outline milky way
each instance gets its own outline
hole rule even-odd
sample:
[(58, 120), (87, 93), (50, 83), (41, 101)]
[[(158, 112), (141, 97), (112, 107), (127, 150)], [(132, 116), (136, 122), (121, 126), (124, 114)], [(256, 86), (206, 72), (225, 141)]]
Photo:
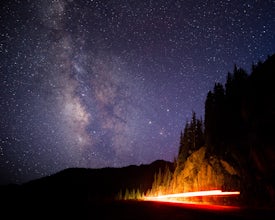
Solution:
[(0, 183), (19, 183), (54, 173), (69, 167), (119, 167), (134, 164), (149, 163), (157, 159), (173, 160), (178, 151), (179, 134), (193, 110), (203, 118), (204, 102), (207, 93), (213, 86), (215, 82), (224, 82), (228, 71), (232, 71), (234, 64), (243, 67), (249, 72), (252, 63), (264, 59), (275, 52), (275, 25), (274, 16), (275, 2), (271, 0), (261, 1), (255, 0), (245, 1), (229, 0), (223, 1), (175, 0), (129, 1), (125, 0), (109, 1), (92, 0), (88, 1), (64, 0), (14, 1), (1, 3), (0, 18), (0, 178)]

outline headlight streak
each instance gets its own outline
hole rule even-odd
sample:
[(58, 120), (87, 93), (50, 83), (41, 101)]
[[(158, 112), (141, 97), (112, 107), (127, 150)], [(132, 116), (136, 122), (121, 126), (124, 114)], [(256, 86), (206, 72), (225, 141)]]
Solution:
[(191, 201), (177, 200), (179, 198), (203, 197), (216, 196), (236, 196), (240, 195), (240, 192), (238, 191), (224, 192), (220, 190), (211, 190), (207, 191), (203, 191), (189, 192), (184, 193), (170, 194), (155, 196), (146, 196), (142, 198), (146, 201), (161, 202), (178, 206), (182, 206), (186, 208), (197, 209), (207, 210), (226, 211), (235, 211), (240, 209), (240, 207), (238, 206), (221, 205), (208, 203)]
[(208, 196), (229, 196), (238, 195), (241, 193), (238, 191), (228, 192), (224, 192), (220, 190), (210, 190), (208, 191), (203, 191), (189, 192), (183, 193), (171, 194), (155, 196), (147, 196), (143, 198), (146, 200), (159, 200), (173, 198), (184, 198), (191, 197)]

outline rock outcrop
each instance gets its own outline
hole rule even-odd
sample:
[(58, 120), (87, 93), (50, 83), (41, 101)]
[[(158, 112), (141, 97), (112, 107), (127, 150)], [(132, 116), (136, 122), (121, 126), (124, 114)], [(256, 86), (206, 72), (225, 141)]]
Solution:
[(200, 149), (192, 153), (187, 159), (182, 170), (177, 174), (175, 174), (173, 179), (175, 187), (173, 191), (178, 192), (185, 192), (196, 191), (217, 189), (228, 190), (239, 190), (240, 188), (239, 174), (237, 170), (227, 162), (215, 156), (207, 157), (206, 154), (206, 147), (201, 147)]
[[(169, 193), (179, 193), (197, 191), (213, 190), (232, 191), (240, 191), (240, 176), (239, 171), (226, 161), (216, 156), (208, 156), (206, 147), (202, 147), (193, 152), (186, 160), (182, 168), (180, 169), (176, 169), (170, 183), (166, 188), (169, 188)], [(216, 196), (216, 197), (210, 196), (212, 197), (203, 197), (189, 198), (179, 199), (185, 201), (214, 203), (227, 205), (232, 204), (237, 204), (239, 199), (236, 197), (233, 198)], [(152, 191), (155, 194), (161, 194), (168, 191), (164, 191), (165, 186), (163, 185), (159, 187)]]

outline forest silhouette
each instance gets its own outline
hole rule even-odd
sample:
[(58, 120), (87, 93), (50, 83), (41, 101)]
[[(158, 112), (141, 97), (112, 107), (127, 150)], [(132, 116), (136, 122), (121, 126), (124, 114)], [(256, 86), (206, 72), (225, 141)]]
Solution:
[[(275, 55), (269, 56), (266, 61), (253, 64), (251, 73), (249, 75), (244, 69), (239, 68), (235, 65), (232, 73), (228, 73), (225, 85), (219, 83), (215, 83), (213, 90), (208, 92), (205, 104), (205, 114), (204, 123), (202, 119), (197, 119), (195, 111), (193, 112), (191, 121), (186, 123), (184, 130), (181, 133), (179, 151), (176, 161), (175, 171), (171, 178), (178, 183), (179, 181), (174, 179), (190, 178), (191, 180), (181, 181), (184, 184), (189, 181), (189, 185), (197, 181), (198, 175), (189, 175), (185, 172), (192, 172), (187, 166), (191, 166), (199, 172), (202, 171), (203, 167), (213, 169), (208, 175), (214, 175), (213, 177), (209, 176), (202, 178), (207, 179), (215, 178), (216, 182), (222, 181), (222, 183), (214, 185), (211, 187), (221, 186), (226, 189), (231, 189), (238, 186), (241, 193), (241, 203), (252, 206), (274, 206), (275, 198), (275, 143), (274, 139), (275, 109)], [(190, 162), (192, 154), (200, 160), (204, 160), (205, 164)], [(201, 147), (205, 147), (205, 151), (202, 156), (198, 152)], [(164, 176), (170, 172), (162, 172), (162, 179), (168, 178)], [(225, 167), (225, 172), (219, 171)], [(184, 169), (185, 175), (180, 174)], [(208, 171), (203, 171), (206, 176)], [(229, 170), (234, 168), (234, 172)], [(156, 183), (154, 184), (156, 190)]]

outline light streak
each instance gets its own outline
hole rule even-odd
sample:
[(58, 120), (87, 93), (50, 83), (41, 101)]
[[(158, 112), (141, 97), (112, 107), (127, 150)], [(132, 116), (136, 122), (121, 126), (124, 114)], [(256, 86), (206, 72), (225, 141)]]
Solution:
[(144, 199), (147, 200), (160, 200), (172, 198), (184, 198), (191, 197), (208, 196), (230, 196), (239, 195), (240, 193), (239, 191), (225, 192), (224, 192), (220, 190), (210, 190), (208, 191), (204, 191), (188, 192), (184, 193), (170, 194), (155, 196), (145, 196)]
[(187, 208), (201, 209), (206, 210), (227, 211), (239, 210), (241, 208), (237, 206), (220, 205), (216, 204), (212, 204), (208, 202), (201, 202), (191, 201), (176, 200), (179, 198), (186, 198), (212, 196), (237, 196), (241, 193), (238, 191), (224, 192), (220, 190), (210, 190), (208, 191), (203, 191), (189, 192), (173, 194), (169, 194), (156, 196), (146, 196), (142, 198), (146, 201), (161, 202), (163, 203), (180, 206)]

